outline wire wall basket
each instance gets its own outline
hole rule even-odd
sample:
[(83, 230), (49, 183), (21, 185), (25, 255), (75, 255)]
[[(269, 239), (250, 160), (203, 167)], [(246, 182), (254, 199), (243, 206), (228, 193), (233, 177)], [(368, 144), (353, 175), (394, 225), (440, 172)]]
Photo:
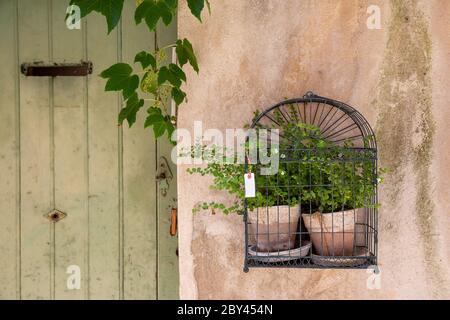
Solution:
[(303, 98), (283, 101), (257, 115), (252, 124), (252, 128), (278, 129), (279, 151), (279, 163), (277, 173), (272, 175), (263, 175), (257, 170), (258, 166), (247, 162), (245, 167), (254, 169), (256, 192), (255, 198), (246, 198), (246, 209), (244, 214), (245, 230), (245, 253), (244, 272), (254, 267), (331, 268), (368, 268), (377, 264), (377, 240), (378, 208), (377, 191), (378, 177), (376, 140), (372, 129), (369, 124), (359, 112), (346, 104), (308, 92)]

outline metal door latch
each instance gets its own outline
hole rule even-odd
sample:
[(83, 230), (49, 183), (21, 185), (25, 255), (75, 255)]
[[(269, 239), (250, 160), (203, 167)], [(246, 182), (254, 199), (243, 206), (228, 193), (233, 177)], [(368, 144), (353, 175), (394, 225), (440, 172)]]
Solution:
[(63, 76), (86, 76), (93, 73), (93, 66), (92, 62), (88, 61), (82, 61), (78, 63), (49, 63), (45, 64), (44, 62), (24, 63), (21, 66), (21, 72), (26, 76), (41, 76), (39, 77), (46, 76), (50, 77)]
[(157, 169), (156, 179), (158, 182), (159, 188), (162, 196), (164, 197), (167, 195), (167, 191), (169, 187), (169, 183), (173, 178), (173, 174), (167, 160), (164, 156), (161, 156), (159, 160), (158, 171)]

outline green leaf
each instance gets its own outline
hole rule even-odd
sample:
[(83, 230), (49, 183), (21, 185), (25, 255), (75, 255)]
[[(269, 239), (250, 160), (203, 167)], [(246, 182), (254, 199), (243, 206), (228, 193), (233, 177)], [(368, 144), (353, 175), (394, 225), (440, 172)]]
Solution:
[(131, 66), (125, 63), (117, 63), (105, 70), (99, 75), (104, 78), (108, 78), (121, 75), (122, 76), (127, 77), (131, 74), (132, 70)]
[(168, 7), (175, 12), (177, 8), (178, 2), (178, 0), (163, 0)]
[(150, 30), (150, 31), (154, 31), (156, 28), (157, 23), (160, 17), (156, 3), (152, 0), (144, 0), (137, 8), (135, 12), (135, 22), (136, 24), (140, 24), (142, 20), (143, 19), (144, 19), (146, 23)]
[(139, 99), (137, 94), (135, 93), (127, 100), (126, 105), (126, 107), (121, 110), (119, 114), (119, 122), (121, 125), (126, 118), (130, 128), (136, 120), (136, 115), (140, 108), (144, 105), (144, 101), (143, 99)]
[(144, 126), (146, 128), (150, 126), (152, 126), (156, 138), (157, 138), (163, 135), (166, 129), (166, 125), (164, 117), (161, 112), (161, 109), (157, 107), (150, 107), (148, 111), (149, 115), (146, 119)]
[(159, 107), (155, 106), (152, 106), (147, 109), (147, 113), (150, 115), (156, 115), (154, 114), (159, 115), (157, 114), (161, 115), (162, 115), (162, 111)]
[(180, 89), (176, 87), (173, 87), (171, 91), (171, 95), (175, 102), (177, 106), (181, 104), (184, 100), (186, 96), (186, 93), (185, 93)]
[(174, 131), (175, 131), (175, 127), (172, 122), (171, 122), (168, 120), (166, 120), (166, 123), (168, 135), (169, 139), (172, 141), (171, 137)]
[(175, 128), (171, 122), (168, 116), (164, 116), (160, 108), (158, 107), (150, 107), (147, 111), (149, 115), (146, 119), (144, 126), (146, 128), (152, 126), (156, 138), (160, 137), (167, 131), (170, 137)]
[(156, 122), (158, 123), (153, 124), (153, 129), (155, 136), (155, 138), (159, 138), (160, 137), (165, 133), (166, 129), (166, 123), (164, 122)]
[(158, 74), (154, 72), (156, 71), (151, 70), (147, 72), (146, 72), (143, 77), (141, 83), (141, 90), (148, 93), (157, 94), (158, 84), (157, 80), (158, 76)]
[(186, 82), (186, 76), (183, 70), (175, 64), (171, 63), (168, 67), (169, 67), (169, 71), (175, 75), (180, 79), (185, 82)]
[(152, 66), (152, 68), (156, 68), (156, 61), (155, 57), (151, 54), (145, 51), (142, 51), (135, 55), (134, 63), (139, 62), (140, 62), (143, 69), (145, 69), (150, 66)]
[(108, 79), (108, 80), (105, 86), (105, 91), (118, 91), (123, 90), (123, 95), (125, 101), (127, 99), (135, 92), (139, 85), (139, 77), (136, 75), (131, 75), (133, 69), (128, 64), (124, 63), (117, 63), (102, 72), (100, 75), (103, 78)]
[(321, 139), (320, 139), (317, 144), (318, 148), (325, 148), (326, 146), (326, 141)]
[(160, 108), (158, 107), (151, 107), (146, 111), (148, 112), (148, 116), (145, 122), (145, 127), (150, 126), (148, 125), (153, 125), (154, 123), (164, 121), (164, 117)]
[[(163, 116), (160, 108), (156, 107), (151, 107), (147, 110), (148, 114), (148, 115), (145, 121), (144, 126), (146, 128), (148, 127), (157, 125), (163, 122), (164, 122), (164, 116)], [(156, 131), (155, 134), (156, 136)]]
[(188, 4), (188, 8), (189, 7), (191, 12), (194, 16), (198, 18), (199, 21), (203, 21), (201, 19), (201, 13), (204, 7), (205, 1), (203, 0), (187, 0)]
[(144, 0), (138, 7), (135, 12), (135, 20), (136, 24), (142, 23), (143, 18), (151, 31), (155, 31), (159, 19), (162, 19), (165, 25), (169, 25), (173, 19), (176, 12), (177, 1), (171, 0)]
[(159, 10), (160, 15), (163, 21), (166, 26), (169, 25), (172, 20), (172, 14), (171, 10), (167, 4), (163, 1), (160, 1), (156, 3)]
[(81, 17), (83, 17), (90, 13), (90, 12), (95, 11), (101, 14), (106, 17), (108, 29), (108, 34), (116, 27), (120, 19), (122, 12), (124, 0), (71, 0), (69, 5), (77, 5), (80, 9)]
[(160, 85), (166, 82), (167, 81), (176, 87), (180, 87), (182, 82), (181, 80), (176, 73), (172, 72), (168, 67), (165, 66), (160, 68), (158, 76), (158, 84)]
[(198, 74), (199, 70), (197, 60), (193, 50), (192, 44), (186, 39), (181, 40), (180, 38), (176, 43), (176, 52), (180, 65), (182, 66), (188, 62), (190, 63), (190, 64)]
[(139, 77), (136, 75), (131, 75), (133, 76), (129, 77), (124, 88), (123, 89), (123, 96), (124, 100), (128, 99), (132, 94), (136, 92), (136, 90), (139, 86)]

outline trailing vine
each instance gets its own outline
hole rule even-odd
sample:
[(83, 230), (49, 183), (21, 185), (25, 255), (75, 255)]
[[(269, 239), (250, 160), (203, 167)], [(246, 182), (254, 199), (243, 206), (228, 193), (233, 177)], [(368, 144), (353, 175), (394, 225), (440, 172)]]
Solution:
[[(166, 132), (170, 140), (177, 123), (178, 106), (186, 100), (186, 93), (180, 88), (186, 80), (186, 75), (182, 68), (188, 64), (198, 73), (199, 69), (197, 61), (192, 45), (187, 38), (179, 39), (174, 43), (163, 48), (155, 48), (154, 52), (143, 51), (136, 53), (133, 63), (140, 64), (141, 71), (136, 72), (133, 66), (125, 62), (116, 63), (100, 73), (101, 77), (107, 80), (104, 91), (117, 91), (122, 93), (124, 105), (118, 116), (120, 126), (126, 119), (130, 128), (135, 123), (137, 113), (145, 106), (147, 110), (147, 116), (144, 124), (145, 128), (152, 127), (156, 138), (162, 137)], [(134, 13), (134, 19), (137, 26), (143, 22), (147, 25), (150, 32), (156, 33), (156, 27), (160, 21), (167, 26), (171, 23), (177, 13), (178, 0), (136, 0), (136, 9)], [(122, 14), (124, 0), (71, 0), (69, 5), (77, 5), (80, 9), (81, 17), (84, 17), (94, 11), (100, 13), (106, 18), (108, 34), (117, 26)], [(201, 14), (205, 6), (210, 10), (209, 0), (186, 0), (191, 13), (201, 22)], [(166, 51), (171, 48), (175, 48), (178, 64), (168, 62)], [(175, 103), (175, 114), (170, 114), (170, 109), (167, 105), (171, 97)], [(141, 98), (143, 94), (152, 94), (152, 99)]]

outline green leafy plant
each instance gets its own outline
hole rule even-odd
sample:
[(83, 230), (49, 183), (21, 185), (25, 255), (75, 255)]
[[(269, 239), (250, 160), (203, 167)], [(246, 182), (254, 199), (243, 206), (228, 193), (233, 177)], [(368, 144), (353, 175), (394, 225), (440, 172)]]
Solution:
[[(316, 126), (293, 121), (287, 122), (278, 118), (277, 122), (281, 124), (280, 131), (280, 162), (277, 174), (266, 176), (258, 175), (260, 164), (250, 165), (250, 170), (255, 173), (255, 181), (257, 189), (255, 198), (246, 198), (247, 207), (251, 210), (258, 207), (281, 205), (301, 205), (303, 212), (318, 211), (325, 213), (363, 207), (379, 206), (371, 201), (377, 183), (381, 183), (384, 169), (376, 170), (373, 150), (353, 148), (352, 142), (346, 141), (343, 146), (338, 146), (325, 139), (321, 133), (320, 129)], [(226, 158), (219, 155), (215, 161), (209, 161), (205, 167), (188, 168), (188, 173), (213, 176), (212, 189), (225, 191), (236, 199), (231, 206), (216, 202), (205, 202), (197, 204), (192, 211), (197, 212), (202, 209), (220, 209), (224, 214), (235, 213), (241, 214), (244, 210), (245, 200), (244, 180), (245, 164), (228, 163)], [(195, 152), (191, 151), (191, 156), (202, 154), (208, 151), (208, 146), (197, 147)], [(259, 124), (258, 128), (267, 130), (267, 126)], [(295, 112), (291, 111), (291, 119), (295, 117)], [(247, 150), (251, 146), (246, 145)]]
[[(134, 64), (140, 64), (140, 71), (136, 72), (131, 64), (124, 62), (116, 63), (99, 74), (102, 78), (107, 79), (105, 91), (117, 91), (122, 93), (124, 105), (118, 116), (119, 125), (126, 119), (130, 127), (136, 122), (136, 114), (145, 106), (147, 110), (147, 115), (144, 126), (153, 128), (154, 133), (157, 138), (167, 133), (169, 140), (177, 122), (178, 106), (187, 100), (186, 93), (180, 88), (187, 80), (183, 67), (188, 63), (198, 74), (199, 70), (197, 59), (192, 45), (188, 39), (178, 39), (176, 42), (163, 48), (155, 48), (154, 52), (141, 51), (135, 54)], [(136, 25), (145, 22), (150, 32), (156, 32), (156, 27), (160, 21), (167, 26), (171, 23), (177, 13), (178, 0), (137, 0), (134, 15)], [(124, 0), (71, 0), (69, 5), (76, 5), (80, 8), (81, 18), (93, 12), (97, 12), (106, 17), (108, 35), (118, 24), (122, 14)], [(191, 13), (200, 21), (202, 12), (205, 6), (210, 10), (209, 0), (186, 0)], [(166, 51), (173, 46), (175, 50), (179, 66), (174, 63), (168, 63)], [(173, 99), (176, 106), (174, 115), (170, 114), (168, 104), (169, 98)], [(151, 94), (153, 99), (144, 99), (139, 94)]]

